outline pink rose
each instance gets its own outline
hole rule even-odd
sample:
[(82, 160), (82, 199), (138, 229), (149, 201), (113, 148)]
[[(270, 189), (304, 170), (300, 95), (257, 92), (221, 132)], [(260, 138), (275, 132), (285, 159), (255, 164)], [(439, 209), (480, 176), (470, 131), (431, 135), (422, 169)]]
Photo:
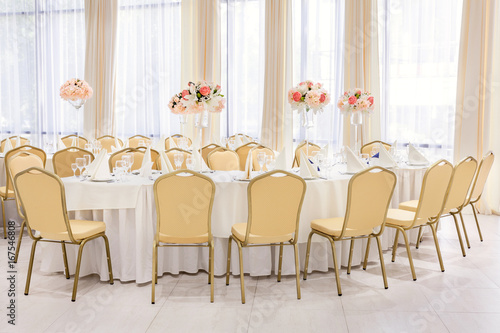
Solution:
[(356, 93), (356, 95), (361, 95), (361, 90), (357, 90)]
[(349, 97), (348, 102), (349, 104), (353, 105), (355, 104), (357, 100), (356, 96), (352, 95), (354, 96)]
[(321, 103), (325, 102), (326, 98), (326, 95), (325, 94), (321, 94), (320, 99), (319, 98), (320, 103)]
[(183, 98), (187, 95), (189, 95), (189, 91), (187, 90), (183, 90), (182, 93), (182, 98)]
[(211, 93), (209, 92), (211, 91), (209, 87), (207, 86), (202, 86), (199, 91), (202, 96), (206, 96)]
[(313, 85), (313, 83), (312, 82), (308, 82), (308, 87), (312, 87)]
[(300, 101), (302, 96), (300, 92), (297, 92), (293, 93), (293, 99), (295, 102), (299, 102)]
[(370, 103), (370, 106), (374, 104), (374, 97), (372, 96), (368, 98), (368, 102)]

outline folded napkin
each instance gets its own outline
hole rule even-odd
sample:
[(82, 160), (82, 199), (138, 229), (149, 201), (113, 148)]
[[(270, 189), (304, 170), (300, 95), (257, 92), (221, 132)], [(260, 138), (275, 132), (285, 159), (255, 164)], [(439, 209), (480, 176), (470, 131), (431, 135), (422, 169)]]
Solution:
[(12, 143), (10, 139), (8, 138), (7, 137), (3, 152), (4, 154), (13, 149)]
[(286, 148), (284, 147), (276, 159), (275, 169), (283, 170), (287, 170), (286, 155)]
[(349, 173), (356, 173), (361, 171), (366, 168), (365, 167), (365, 166), (361, 161), (347, 145), (345, 150), (346, 156), (346, 161), (347, 163), (346, 168), (346, 172)]
[(253, 148), (249, 150), (247, 157), (245, 168), (245, 172), (244, 179), (251, 179), (251, 172), (253, 169), (252, 153), (254, 148)]
[(115, 138), (115, 146), (114, 146), (117, 151), (122, 149), (122, 146), (118, 138), (116, 136)]
[(169, 137), (168, 140), (168, 145), (169, 149), (175, 148), (179, 148), (178, 147), (175, 141), (172, 137)]
[(241, 138), (242, 144), (245, 144), (251, 142), (247, 137), (248, 136), (242, 135), (241, 134)]
[(306, 156), (303, 151), (301, 151), (300, 156), (300, 176), (303, 178), (318, 178), (319, 176), (318, 171), (317, 173), (317, 168), (314, 164), (314, 163), (309, 160)]
[(165, 140), (166, 140), (165, 136), (161, 136), (161, 137), (157, 143), (155, 144), (155, 148), (157, 151), (161, 151), (165, 150)]
[(396, 150), (397, 149), (397, 145), (398, 141), (396, 139), (392, 145), (392, 148), (393, 146)]
[(425, 165), (429, 164), (429, 162), (424, 155), (417, 150), (410, 142), (409, 145), (408, 160), (409, 164), (420, 165)]
[(211, 170), (203, 158), (201, 158), (201, 164), (202, 162), (201, 171), (209, 171)]
[(17, 136), (16, 139), (16, 148), (21, 146), (21, 141), (20, 136)]
[(67, 148), (63, 141), (62, 142), (61, 138), (59, 138), (57, 144), (57, 150), (67, 149), (65, 148)]
[(379, 153), (378, 165), (385, 168), (394, 167), (398, 166), (397, 165), (396, 161), (394, 159), (384, 146), (382, 143), (379, 143)]
[(73, 137), (72, 140), (71, 147), (76, 147), (78, 146), (77, 142), (76, 137)]
[(109, 170), (109, 166), (107, 162), (107, 153), (103, 148), (94, 161), (87, 167), (87, 172), (90, 176), (90, 180), (106, 180), (111, 178)]
[(202, 162), (204, 162), (202, 157), (197, 148), (192, 151), (192, 155), (194, 162), (193, 170), (196, 171), (201, 171), (202, 169)]
[(322, 149), (318, 152), (324, 156), (324, 158), (328, 158), (329, 157), (329, 153), (331, 149), (330, 150), (330, 145), (328, 144), (326, 145), (322, 148), (320, 148)]
[[(102, 149), (101, 151), (95, 158), (87, 167), (86, 170), (88, 175), (90, 175), (90, 176), (95, 173), (102, 157), (103, 156), (106, 154)], [(109, 167), (108, 168), (109, 170)]]
[(234, 149), (235, 149), (243, 145), (243, 143), (240, 137), (238, 136), (240, 135), (236, 135), (235, 138), (235, 145)]
[(129, 140), (127, 139), (123, 147), (124, 148), (129, 148)]
[(139, 171), (140, 176), (146, 178), (150, 177), (152, 174), (152, 169), (153, 163), (151, 160), (151, 149), (149, 145), (145, 152), (141, 167)]
[(175, 171), (175, 170), (170, 161), (164, 150), (160, 150), (161, 166), (162, 173), (165, 174)]

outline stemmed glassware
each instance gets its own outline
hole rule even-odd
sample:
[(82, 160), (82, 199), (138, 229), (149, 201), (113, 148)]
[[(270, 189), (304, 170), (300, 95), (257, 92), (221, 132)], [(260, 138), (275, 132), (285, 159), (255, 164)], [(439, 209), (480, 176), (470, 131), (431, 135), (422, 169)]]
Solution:
[(270, 171), (274, 169), (276, 164), (275, 158), (271, 155), (267, 155), (266, 157), (266, 161), (265, 163), (267, 171)]
[(175, 153), (174, 156), (174, 163), (176, 167), (176, 171), (177, 170), (181, 169), (182, 164), (184, 160), (184, 154), (182, 153)]
[(189, 170), (193, 170), (194, 168), (194, 160), (193, 155), (192, 157), (191, 155), (186, 157), (186, 166)]
[(265, 165), (266, 161), (266, 153), (264, 152), (259, 152), (257, 155), (257, 161), (260, 167), (260, 173), (263, 173), (263, 166)]
[(71, 166), (72, 172), (73, 170), (74, 176), (72, 177), (76, 178), (76, 171), (78, 168), (76, 163), (72, 163)]
[(80, 174), (80, 178), (82, 178), (82, 170), (85, 166), (85, 162), (86, 162), (85, 158), (76, 158), (76, 163), (78, 170), (79, 168)]
[(126, 172), (127, 166), (126, 162), (123, 160), (117, 160), (115, 164), (115, 166), (116, 166), (114, 170), (117, 181), (119, 181), (122, 179), (122, 175)]
[(87, 170), (91, 162), (91, 156), (89, 154), (85, 154), (84, 156), (85, 160), (85, 169)]
[(144, 140), (139, 140), (138, 145), (140, 147), (146, 147), (146, 144)]
[(130, 161), (129, 168), (130, 174), (132, 171), (131, 167), (132, 168), (134, 164), (134, 153), (130, 152), (129, 153), (125, 153), (124, 156), (128, 156), (130, 157)]
[(131, 156), (128, 154), (124, 154), (122, 157), (122, 159), (125, 163), (125, 173), (128, 174), (131, 167)]
[(188, 142), (187, 138), (184, 137), (180, 137), (177, 141), (178, 145), (180, 149), (187, 150), (188, 148)]

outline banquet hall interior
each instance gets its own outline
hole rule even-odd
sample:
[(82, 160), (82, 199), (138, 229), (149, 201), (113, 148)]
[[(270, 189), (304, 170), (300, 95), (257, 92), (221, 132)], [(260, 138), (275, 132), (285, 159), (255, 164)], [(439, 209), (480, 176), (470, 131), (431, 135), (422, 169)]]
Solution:
[(0, 199), (1, 203), (0, 250), (0, 332), (425, 332), (497, 332), (500, 319), (500, 163), (496, 156), (500, 151), (500, 0), (0, 0)]

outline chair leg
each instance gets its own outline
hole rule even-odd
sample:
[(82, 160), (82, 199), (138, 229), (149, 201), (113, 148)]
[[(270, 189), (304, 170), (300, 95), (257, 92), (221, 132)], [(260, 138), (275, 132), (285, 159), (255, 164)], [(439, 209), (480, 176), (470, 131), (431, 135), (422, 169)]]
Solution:
[(210, 271), (211, 289), (211, 301), (213, 304), (214, 300), (214, 246), (213, 239), (210, 245), (210, 254), (211, 258), (210, 263)]
[(436, 234), (435, 226), (431, 224), (430, 226), (433, 234), (435, 245), (439, 261), (441, 270), (443, 272), (445, 271), (442, 258), (440, 249), (437, 237), (437, 232)]
[(467, 256), (466, 255), (466, 254), (463, 243), (459, 227), (457, 219), (455, 215), (453, 214), (451, 214), (453, 217), (457, 233), (458, 238), (460, 245), (463, 257)]
[(63, 260), (65, 269), (65, 275), (66, 279), (68, 279), (70, 278), (68, 264), (67, 258), (67, 254), (65, 244), (64, 242), (61, 242), (63, 256)]
[(416, 243), (416, 249), (420, 248), (419, 247), (419, 244), (423, 241), (422, 230), (422, 226), (420, 226), (419, 229), (417, 238)]
[[(483, 240), (483, 239), (481, 231), (478, 220), (476, 212), (476, 209), (473, 203), (470, 203), (470, 204), (472, 208), (478, 231), (478, 232), (480, 239), (481, 243)], [(5, 229), (5, 217), (4, 219), (4, 231)]]
[(30, 282), (32, 273), (33, 264), (35, 253), (36, 247), (38, 240), (34, 240), (32, 244), (32, 248), (31, 251), (29, 264), (27, 278), (26, 280), (25, 293), (23, 294), (28, 295), (29, 291)]
[(380, 240), (378, 236), (376, 238), (379, 253), (381, 268), (383, 277), (384, 285), (385, 289), (388, 289), (388, 285), (386, 273), (385, 268), (385, 264), (384, 262), (382, 249)]
[(307, 247), (306, 254), (305, 264), (303, 276), (303, 280), (307, 280), (307, 275), (309, 260), (311, 244), (311, 239), (314, 233), (312, 232), (311, 231), (308, 237)]
[[(114, 283), (113, 275), (112, 270), (111, 258), (110, 253), (109, 243), (108, 239), (106, 235), (101, 236), (103, 237), (105, 245), (106, 251), (107, 260), (110, 285), (113, 285)], [(157, 265), (156, 267), (156, 272), (157, 270)]]
[(348, 260), (347, 274), (350, 274), (351, 270), (352, 260), (354, 245), (354, 240), (355, 239), (351, 238), (350, 245), (350, 250)]
[(210, 243), (208, 244), (209, 250), (209, 254), (208, 271), (208, 284), (211, 284), (212, 283), (211, 278), (211, 274), (210, 274), (212, 259), (211, 253), (210, 251), (211, 247)]
[(365, 256), (363, 266), (363, 270), (366, 270), (368, 258), (370, 246), (371, 238), (370, 236), (367, 241), (367, 247), (365, 252)]
[(245, 299), (244, 280), (243, 260), (242, 249), (242, 247), (239, 241), (237, 240), (235, 240), (236, 243), (238, 247), (239, 255), (240, 274), (240, 278), (241, 294), (242, 304), (245, 304)]
[(399, 230), (400, 229), (396, 228), (396, 233), (393, 246), (392, 257), (391, 261), (395, 263), (396, 253), (398, 245)]
[(333, 240), (329, 238), (330, 243), (331, 245), (333, 260), (335, 272), (336, 280), (338, 295), (341, 296), (342, 296), (341, 285), (340, 283), (339, 272), (337, 261), (336, 250), (335, 245)]
[(283, 243), (280, 243), (279, 252), (279, 256), (278, 271), (277, 282), (281, 282), (282, 265), (283, 251)]
[(153, 241), (152, 266), (152, 286), (151, 303), (154, 304), (155, 304), (155, 286), (157, 279), (156, 265), (157, 259), (157, 247), (156, 240)]
[(5, 208), (4, 201), (3, 197), (0, 196), (1, 206), (2, 210), (3, 226), (3, 231), (4, 239), (8, 238), (7, 237), (6, 219), (5, 216)]
[(295, 263), (296, 281), (297, 295), (297, 299), (301, 299), (300, 280), (300, 271), (298, 253), (298, 245), (296, 244), (294, 244), (294, 249)]
[(79, 274), (81, 263), (81, 259), (83, 250), (85, 245), (89, 239), (84, 239), (86, 240), (83, 240), (79, 247), (78, 255), (77, 260), (77, 264), (75, 272), (74, 282), (72, 298), (72, 302), (74, 302), (76, 299), (77, 288), (78, 286)]
[(227, 262), (226, 279), (226, 285), (229, 285), (230, 271), (231, 253), (232, 238), (230, 237), (229, 236), (228, 243), (228, 247)]
[(16, 248), (16, 252), (15, 256), (14, 263), (17, 263), (19, 255), (21, 243), (24, 231), (25, 225), (26, 223), (24, 219), (21, 225), (18, 242)]
[(470, 249), (470, 243), (468, 237), (468, 236), (464, 222), (464, 221), (461, 211), (459, 213), (463, 229), (464, 234), (466, 241), (468, 249)]
[(406, 249), (410, 266), (412, 274), (413, 281), (416, 281), (416, 275), (413, 262), (409, 244), (408, 238), (404, 229), (400, 228), (398, 228), (402, 234), (404, 238)]

